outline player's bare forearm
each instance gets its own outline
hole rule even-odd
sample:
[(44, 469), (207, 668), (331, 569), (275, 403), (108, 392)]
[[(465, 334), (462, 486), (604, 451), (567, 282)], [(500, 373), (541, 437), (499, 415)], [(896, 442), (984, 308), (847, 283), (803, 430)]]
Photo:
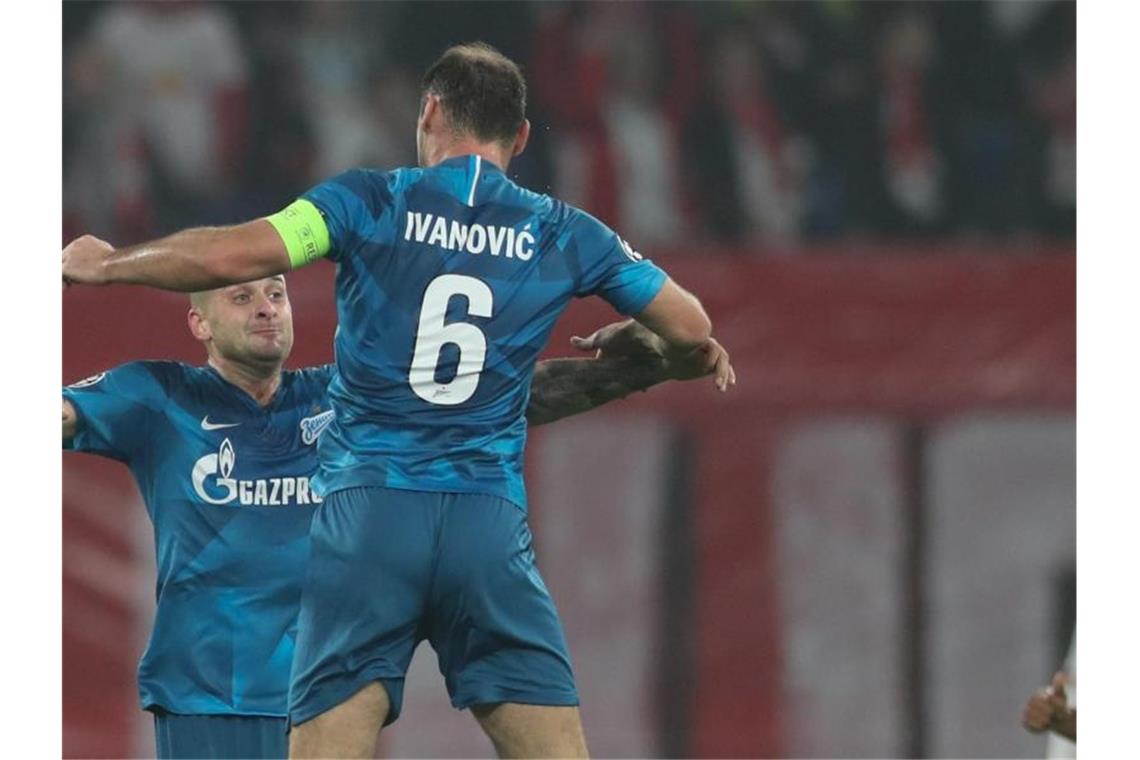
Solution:
[(526, 412), (529, 425), (542, 425), (570, 416), (586, 412), (635, 392), (644, 390), (669, 378), (663, 360), (657, 357), (639, 358), (555, 359), (539, 362), (536, 367), (531, 387), (530, 401)]
[(96, 284), (139, 284), (169, 290), (189, 292), (206, 290), (287, 272), (291, 265), (285, 245), (277, 231), (264, 219), (248, 223), (229, 227), (207, 227), (190, 229), (147, 243), (116, 249), (97, 239), (86, 237), (73, 242), (64, 252), (64, 281)]
[(191, 292), (211, 289), (282, 273), (289, 269), (288, 255), (278, 233), (263, 219), (245, 224), (231, 227), (189, 229), (159, 240), (118, 250), (109, 256), (106, 268), (109, 281), (147, 285), (164, 289)]
[(712, 325), (703, 307), (697, 298), (669, 279), (657, 295), (643, 311), (636, 316), (637, 321), (666, 341), (668, 351), (676, 355), (687, 353), (703, 346), (712, 335)]

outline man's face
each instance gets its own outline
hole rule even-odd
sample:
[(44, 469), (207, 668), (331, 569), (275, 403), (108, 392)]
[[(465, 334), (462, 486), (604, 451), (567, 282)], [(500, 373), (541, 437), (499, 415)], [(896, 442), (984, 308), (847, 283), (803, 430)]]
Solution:
[(293, 344), (292, 314), (283, 276), (275, 276), (247, 283), (225, 287), (209, 293), (199, 311), (200, 323), (196, 331), (197, 338), (207, 343), (208, 349), (231, 361), (257, 364), (282, 363), (287, 359)]

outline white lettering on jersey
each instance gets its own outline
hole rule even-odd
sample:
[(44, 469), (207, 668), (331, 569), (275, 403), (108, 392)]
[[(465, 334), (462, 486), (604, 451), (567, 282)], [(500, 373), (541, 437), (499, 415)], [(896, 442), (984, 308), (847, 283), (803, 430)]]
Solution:
[(529, 261), (535, 252), (536, 238), (530, 231), (530, 223), (521, 232), (510, 226), (474, 224), (469, 226), (428, 213), (407, 211), (404, 240), (411, 242), (422, 243), (453, 251), (464, 251), (473, 255), (478, 255), (486, 251), (492, 256)]
[(249, 480), (238, 480), (231, 477), (237, 459), (235, 450), (230, 440), (226, 438), (217, 452), (208, 454), (198, 459), (192, 469), (191, 478), (194, 489), (198, 496), (208, 503), (218, 505), (226, 505), (236, 502), (245, 506), (287, 506), (293, 504), (321, 503), (321, 498), (309, 489), (309, 478), (305, 476), (280, 477)]
[(447, 220), (442, 217), (437, 217), (428, 242), (429, 245), (446, 245), (447, 241)]
[(328, 410), (310, 417), (304, 418), (299, 423), (302, 436), (302, 442), (306, 445), (313, 445), (326, 427), (333, 421), (335, 414), (334, 410)]

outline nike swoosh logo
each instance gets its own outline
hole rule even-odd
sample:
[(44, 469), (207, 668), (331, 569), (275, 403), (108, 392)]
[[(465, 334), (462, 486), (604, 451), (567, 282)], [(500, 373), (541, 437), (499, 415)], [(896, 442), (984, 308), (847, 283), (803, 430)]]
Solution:
[(208, 414), (202, 418), (201, 425), (202, 429), (209, 431), (234, 427), (238, 426), (242, 423), (221, 424), (210, 423), (208, 419)]

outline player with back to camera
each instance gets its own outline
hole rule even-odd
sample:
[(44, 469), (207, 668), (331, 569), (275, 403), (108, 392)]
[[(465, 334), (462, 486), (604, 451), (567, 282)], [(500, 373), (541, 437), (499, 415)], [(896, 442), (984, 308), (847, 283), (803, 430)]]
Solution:
[[(157, 608), (150, 643), (138, 669), (141, 707), (154, 713), (157, 758), (284, 758), (288, 752), (285, 725), (289, 674), (312, 515), (320, 501), (307, 484), (317, 468), (316, 442), (331, 417), (326, 390), (333, 366), (283, 370), (293, 344), (292, 312), (283, 276), (191, 295), (189, 331), (206, 348), (207, 364), (200, 367), (169, 361), (130, 362), (63, 390), (63, 447), (117, 459), (131, 467), (153, 522), (158, 563)], [(612, 358), (547, 360), (537, 364), (526, 418), (534, 426), (584, 411), (668, 379), (689, 379), (730, 367), (724, 350), (685, 361), (666, 361), (645, 330), (633, 322), (607, 326), (576, 346), (604, 351)]]
[[(518, 66), (489, 46), (478, 43), (451, 47), (426, 71), (416, 135), (420, 169), (351, 170), (317, 186), (277, 215), (233, 227), (195, 229), (120, 250), (87, 235), (62, 251), (65, 283), (135, 283), (175, 290), (200, 290), (270, 276), (326, 256), (337, 263), (336, 372), (328, 389), (334, 418), (321, 437), (315, 489), (325, 500), (312, 521), (310, 561), (302, 597), (289, 700), (291, 757), (371, 757), (380, 728), (399, 717), (405, 672), (417, 642), (427, 638), (437, 653), (453, 706), (470, 708), (502, 757), (585, 756), (575, 683), (560, 622), (533, 560), (522, 473), (527, 388), (537, 359), (559, 314), (575, 296), (598, 295), (664, 339), (670, 356), (712, 355), (711, 324), (699, 302), (604, 225), (581, 210), (513, 184), (504, 171), (526, 145), (525, 84)], [(716, 378), (721, 391), (733, 382), (729, 371)]]

